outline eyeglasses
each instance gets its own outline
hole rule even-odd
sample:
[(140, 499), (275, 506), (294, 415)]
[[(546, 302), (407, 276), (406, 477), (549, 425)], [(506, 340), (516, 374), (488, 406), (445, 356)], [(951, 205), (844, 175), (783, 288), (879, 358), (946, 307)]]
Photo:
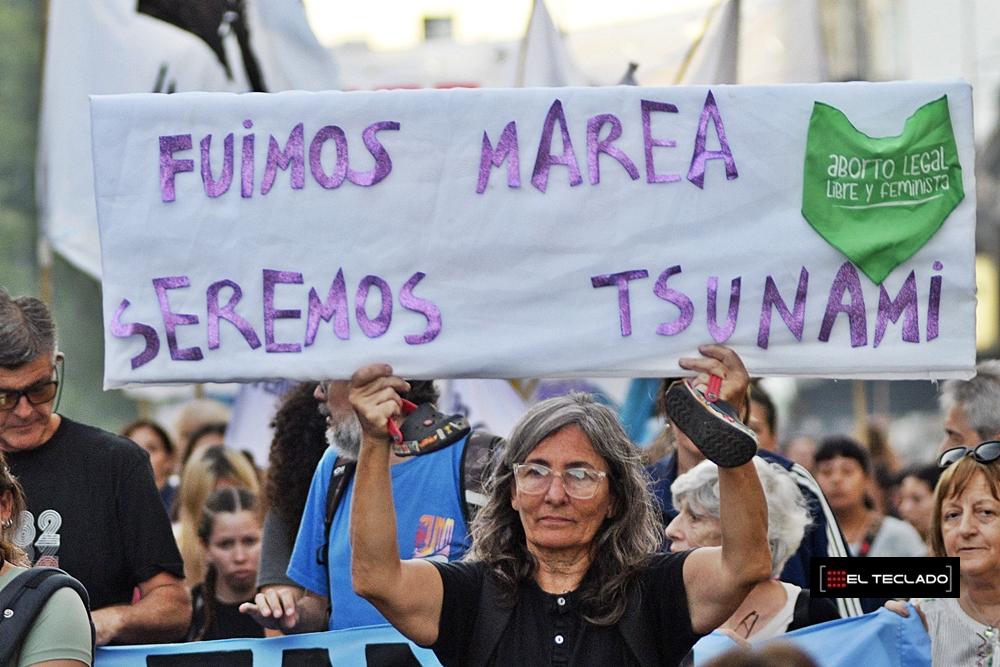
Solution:
[(559, 477), (562, 482), (564, 490), (569, 497), (581, 500), (586, 500), (594, 497), (602, 480), (607, 477), (607, 473), (587, 468), (570, 468), (558, 473), (545, 465), (530, 463), (528, 464), (513, 464), (513, 469), (517, 490), (530, 495), (535, 495), (547, 492), (551, 485), (554, 478)]
[(23, 395), (31, 405), (40, 405), (53, 401), (56, 396), (59, 383), (56, 379), (38, 384), (23, 390), (0, 390), (0, 411), (11, 411), (15, 409)]
[(974, 448), (962, 447), (958, 447), (950, 449), (942, 453), (938, 463), (940, 468), (946, 468), (960, 460), (966, 456), (972, 456), (977, 462), (984, 463), (989, 463), (1000, 459), (1000, 441), (991, 440), (981, 443)]

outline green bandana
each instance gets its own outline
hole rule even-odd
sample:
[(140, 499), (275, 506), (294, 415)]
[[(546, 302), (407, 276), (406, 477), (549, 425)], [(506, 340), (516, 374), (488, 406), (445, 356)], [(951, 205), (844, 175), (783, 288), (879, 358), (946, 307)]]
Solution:
[(815, 101), (809, 127), (804, 168), (802, 213), (811, 226), (828, 242), (843, 253), (876, 284), (880, 284), (893, 269), (914, 255), (938, 230), (963, 197), (962, 173), (946, 96), (920, 107), (906, 122), (903, 132), (895, 137), (872, 138), (857, 130), (842, 112), (827, 104)]

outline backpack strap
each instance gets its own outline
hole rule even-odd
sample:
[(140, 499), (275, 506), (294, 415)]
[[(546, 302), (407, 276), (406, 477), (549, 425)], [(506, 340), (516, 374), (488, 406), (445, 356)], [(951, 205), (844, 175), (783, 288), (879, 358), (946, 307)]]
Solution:
[(488, 570), (484, 574), (472, 639), (465, 664), (472, 665), (484, 665), (489, 664), (490, 659), (496, 648), (513, 612), (513, 608), (504, 603), (502, 599), (502, 589), (492, 572)]
[(805, 627), (810, 626), (810, 616), (811, 594), (809, 589), (802, 588), (797, 596), (794, 606), (793, 615), (786, 632)]
[(328, 561), (330, 534), (332, 525), (337, 508), (349, 482), (355, 471), (357, 465), (356, 461), (345, 459), (338, 457), (334, 465), (328, 487), (324, 520), (324, 543), (317, 549), (316, 558), (319, 565), (326, 566)]
[(491, 474), (491, 465), (494, 455), (505, 441), (502, 437), (484, 431), (474, 430), (469, 436), (462, 454), (461, 465), (462, 474), (460, 482), (463, 516), (467, 526), (471, 525), (472, 520), (479, 508), (486, 504), (487, 498), (484, 490), (486, 482)]
[(71, 588), (77, 592), (87, 610), (91, 634), (91, 649), (93, 654), (96, 639), (94, 626), (90, 614), (90, 604), (87, 592), (80, 582), (62, 570), (49, 567), (35, 567), (19, 574), (0, 592), (0, 665), (6, 665), (14, 652), (20, 648), (24, 639), (30, 631), (37, 617), (51, 596), (61, 588)]

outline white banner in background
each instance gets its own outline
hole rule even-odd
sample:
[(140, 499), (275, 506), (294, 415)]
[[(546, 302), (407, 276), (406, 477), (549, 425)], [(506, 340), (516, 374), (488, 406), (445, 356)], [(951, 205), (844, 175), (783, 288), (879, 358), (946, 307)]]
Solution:
[(974, 364), (974, 198), (971, 88), (964, 83), (907, 83), (640, 88), (636, 87), (326, 93), (126, 95), (92, 98), (93, 153), (103, 259), (107, 386), (153, 383), (348, 377), (361, 364), (383, 360), (407, 377), (639, 377), (677, 374), (676, 359), (713, 340), (734, 346), (754, 374), (868, 378), (969, 377)]
[(39, 209), (45, 235), (55, 250), (85, 273), (99, 278), (101, 263), (90, 161), (88, 94), (191, 91), (320, 90), (339, 88), (336, 66), (329, 51), (321, 46), (308, 25), (301, 0), (202, 0), (188, 3), (165, 0), (49, 0), (37, 175)]

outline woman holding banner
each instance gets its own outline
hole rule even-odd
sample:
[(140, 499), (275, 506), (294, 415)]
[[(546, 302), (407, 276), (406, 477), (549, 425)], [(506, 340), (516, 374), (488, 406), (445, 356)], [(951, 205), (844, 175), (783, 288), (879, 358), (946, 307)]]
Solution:
[[(940, 457), (939, 464), (944, 470), (935, 489), (933, 514), (931, 520), (931, 548), (934, 555), (960, 558), (960, 597), (916, 600), (914, 604), (925, 622), (932, 641), (932, 662), (934, 666), (971, 665), (990, 667), (1000, 664), (1000, 441), (987, 441), (973, 448), (959, 447), (947, 450)], [(886, 605), (904, 616), (908, 615), (904, 603), (892, 601)]]
[(752, 431), (706, 400), (695, 384), (712, 386), (724, 401), (746, 408), (747, 374), (738, 356), (726, 347), (705, 346), (699, 359), (681, 359), (679, 365), (700, 375), (694, 382), (678, 382), (671, 394), (677, 426), (690, 428), (708, 456), (726, 466), (719, 471), (723, 546), (673, 554), (656, 554), (664, 537), (635, 445), (628, 440), (614, 413), (582, 393), (539, 402), (519, 422), (497, 459), (488, 488), (488, 502), (475, 518), (473, 551), (467, 561), (446, 563), (399, 559), (390, 482), (387, 421), (400, 413), (399, 393), (408, 385), (380, 363), (356, 371), (349, 394), (364, 431), (351, 518), (352, 568), (354, 590), (372, 602), (406, 637), (433, 649), (444, 665), (569, 664), (665, 665), (678, 663), (698, 638), (723, 623), (758, 582), (768, 579), (771, 570), (763, 492), (751, 459), (757, 447)]

